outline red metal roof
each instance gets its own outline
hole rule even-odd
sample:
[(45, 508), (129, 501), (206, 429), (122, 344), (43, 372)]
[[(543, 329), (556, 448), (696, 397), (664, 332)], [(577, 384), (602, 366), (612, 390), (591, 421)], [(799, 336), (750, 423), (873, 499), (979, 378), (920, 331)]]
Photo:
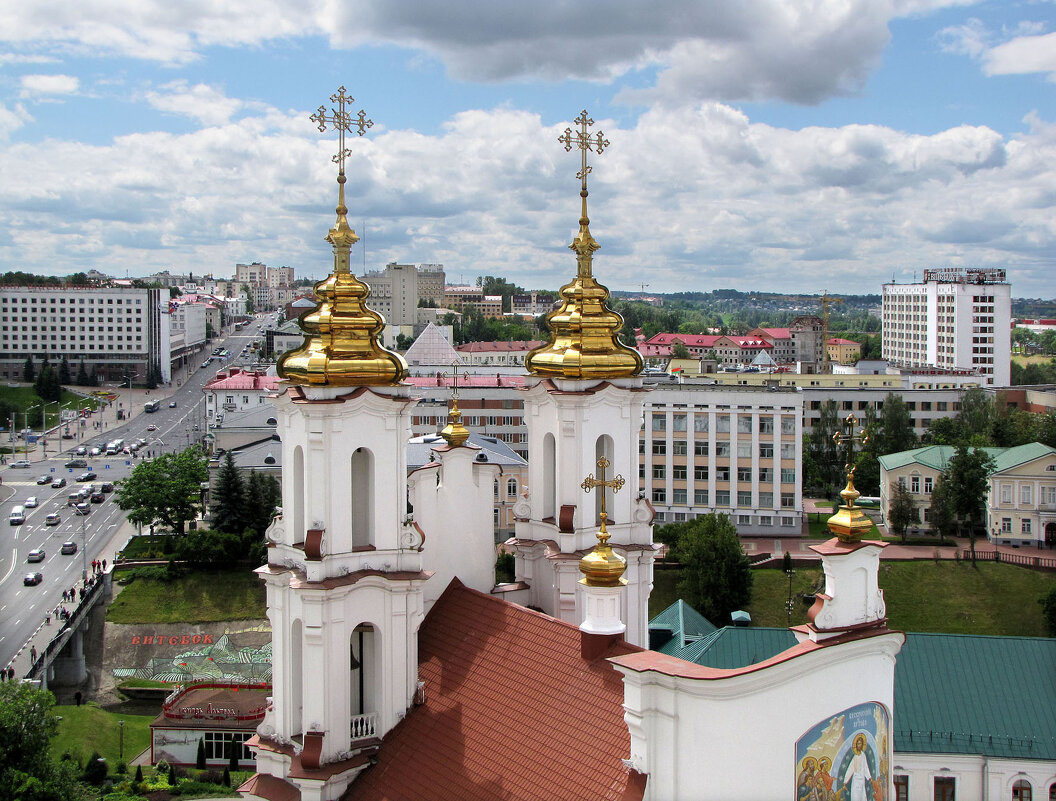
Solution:
[(670, 345), (677, 341), (681, 342), (687, 347), (694, 347), (711, 348), (717, 340), (721, 338), (721, 335), (692, 335), (677, 333), (658, 333), (648, 339), (645, 344), (650, 345)]
[(522, 352), (531, 350), (543, 345), (544, 341), (488, 341), (486, 342), (471, 342), (456, 346), (455, 350), (461, 353)]
[(764, 335), (769, 337), (772, 339), (791, 339), (791, 332), (790, 328), (768, 328), (761, 327), (754, 329), (751, 333), (760, 332)]
[[(523, 387), (525, 382), (525, 376), (521, 375), (482, 376), (478, 375), (459, 375), (457, 382), (458, 388), (481, 388), (501, 386), (506, 387)], [(407, 384), (421, 388), (438, 387), (451, 387), (455, 379), (451, 376), (438, 377), (434, 376), (410, 376), (405, 380)]]
[(841, 338), (830, 338), (827, 342), (827, 344), (834, 345), (860, 345), (860, 343), (853, 341)]
[[(623, 687), (620, 674), (603, 658), (588, 662), (581, 655), (581, 632), (575, 626), (470, 589), (454, 579), (430, 612), (419, 631), (419, 678), (425, 682), (425, 704), (415, 708), (384, 739), (375, 762), (345, 793), (343, 801), (418, 801), (425, 798), (441, 801), (539, 801), (543, 799), (641, 800), (647, 778), (626, 768), (621, 759), (629, 757), (630, 737), (623, 716)], [(609, 649), (605, 657), (638, 653), (641, 649), (621, 641)]]
[(205, 384), (202, 390), (254, 390), (273, 391), (277, 389), (282, 381), (281, 377), (246, 371), (236, 371), (232, 369), (232, 374), (225, 376), (219, 377)]

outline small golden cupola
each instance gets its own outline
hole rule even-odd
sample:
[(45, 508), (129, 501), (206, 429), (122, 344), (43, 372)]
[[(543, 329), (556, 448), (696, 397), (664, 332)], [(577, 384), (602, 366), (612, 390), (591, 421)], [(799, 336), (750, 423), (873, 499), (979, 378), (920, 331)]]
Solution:
[(856, 507), (854, 503), (860, 495), (853, 484), (853, 477), (855, 470), (853, 463), (854, 452), (853, 447), (855, 442), (865, 444), (869, 440), (868, 432), (861, 428), (857, 433), (853, 430), (857, 424), (857, 418), (852, 414), (844, 420), (843, 427), (848, 433), (837, 432), (832, 436), (837, 445), (846, 445), (848, 450), (846, 468), (847, 484), (840, 494), (845, 503), (827, 521), (828, 528), (840, 541), (850, 543), (859, 542), (872, 528), (872, 523), (860, 507)]
[(453, 377), (451, 403), (451, 407), (448, 414), (448, 423), (441, 431), (441, 435), (449, 445), (455, 447), (463, 445), (470, 438), (470, 431), (462, 424), (462, 414), (458, 406), (458, 362), (453, 362)]
[(572, 379), (609, 379), (636, 376), (641, 372), (644, 363), (641, 354), (619, 342), (618, 333), (623, 325), (623, 317), (606, 306), (610, 291), (592, 276), (592, 254), (601, 247), (590, 233), (587, 209), (587, 176), (592, 169), (587, 163), (587, 151), (601, 153), (609, 144), (600, 130), (592, 137), (587, 130), (594, 122), (584, 109), (574, 122), (580, 127), (576, 132), (568, 127), (558, 141), (569, 151), (575, 146), (581, 151), (581, 169), (577, 175), (581, 180), (581, 212), (579, 232), (569, 247), (576, 253), (577, 273), (573, 281), (560, 288), (561, 306), (547, 315), (546, 322), (550, 332), (549, 342), (531, 351), (526, 357), (525, 364), (529, 373), (542, 376)]
[(603, 457), (597, 460), (598, 478), (590, 474), (581, 482), (581, 487), (586, 493), (598, 488), (601, 493), (600, 527), (597, 536), (598, 544), (587, 554), (580, 559), (579, 568), (584, 577), (579, 582), (589, 587), (617, 587), (627, 583), (623, 576), (626, 569), (626, 560), (614, 551), (608, 543), (610, 536), (607, 530), (607, 513), (605, 509), (605, 489), (611, 489), (613, 493), (619, 492), (625, 482), (622, 475), (617, 474), (610, 480), (605, 480), (605, 471), (610, 465), (609, 460)]
[(306, 335), (303, 345), (282, 355), (277, 364), (278, 375), (294, 384), (320, 386), (379, 386), (399, 384), (408, 374), (407, 366), (402, 356), (383, 347), (377, 339), (385, 326), (381, 315), (367, 307), (366, 300), (370, 292), (369, 287), (357, 279), (350, 271), (350, 247), (360, 239), (348, 223), (345, 196), (345, 160), (351, 153), (345, 146), (345, 136), (354, 126), (360, 137), (373, 125), (361, 109), (355, 118), (346, 108), (354, 99), (346, 95), (343, 85), (330, 99), (337, 106), (329, 113), (322, 105), (310, 118), (322, 133), (328, 124), (339, 133), (339, 151), (332, 159), (339, 165), (337, 218), (326, 239), (333, 247), (334, 263), (332, 275), (314, 286), (319, 302), (317, 308), (300, 316), (300, 324)]

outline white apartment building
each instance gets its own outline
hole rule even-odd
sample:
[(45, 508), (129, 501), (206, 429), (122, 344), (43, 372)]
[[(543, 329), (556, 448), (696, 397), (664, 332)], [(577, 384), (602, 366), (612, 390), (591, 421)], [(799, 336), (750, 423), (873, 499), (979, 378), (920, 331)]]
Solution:
[(1010, 286), (1002, 269), (978, 268), (949, 268), (924, 271), (922, 282), (906, 284), (884, 284), (882, 306), (882, 356), (890, 362), (901, 367), (934, 367), (948, 369), (970, 369), (982, 375), (989, 386), (1008, 386), (1010, 378), (1010, 330), (1011, 308)]
[(640, 442), (639, 484), (656, 511), (656, 523), (678, 522), (713, 512), (728, 513), (742, 536), (800, 536), (802, 529), (802, 394), (791, 389), (768, 389), (706, 385), (660, 386), (649, 393), (645, 403), (645, 421)]
[(255, 311), (270, 310), (288, 301), (295, 294), (291, 288), (294, 280), (294, 267), (271, 267), (257, 262), (249, 264), (236, 264), (233, 290), (229, 287), (229, 294), (238, 294), (243, 286), (248, 287), (248, 297), (252, 299)]
[(955, 416), (960, 411), (963, 388), (933, 389), (897, 389), (873, 387), (819, 388), (802, 388), (803, 402), (803, 433), (812, 433), (814, 426), (820, 419), (822, 406), (830, 399), (836, 402), (838, 415), (841, 420), (853, 413), (861, 421), (867, 410), (872, 410), (879, 418), (884, 403), (889, 395), (899, 395), (906, 404), (915, 434), (919, 437), (925, 433), (934, 419)]
[(164, 382), (171, 380), (170, 319), (167, 289), (122, 287), (33, 287), (0, 287), (0, 378), (21, 380), (26, 357), (32, 356), (38, 363), (46, 353), (53, 365), (65, 357), (75, 372), (83, 359), (89, 374), (94, 370), (102, 382), (122, 381), (128, 375), (135, 376), (134, 383), (144, 383), (150, 365), (157, 364)]
[(420, 265), (389, 263), (383, 270), (364, 273), (360, 279), (369, 286), (371, 291), (368, 303), (371, 308), (381, 314), (390, 325), (413, 325), (419, 322), (418, 304), (422, 300), (428, 300), (438, 306), (442, 305), (444, 297), (445, 275), (441, 264), (424, 264)]

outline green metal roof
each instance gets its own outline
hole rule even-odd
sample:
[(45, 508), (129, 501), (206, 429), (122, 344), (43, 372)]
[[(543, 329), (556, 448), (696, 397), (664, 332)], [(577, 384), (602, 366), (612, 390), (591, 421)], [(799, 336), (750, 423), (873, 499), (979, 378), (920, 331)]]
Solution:
[[(944, 445), (933, 445), (880, 456), (878, 460), (884, 469), (891, 470), (911, 464), (917, 464), (935, 469), (939, 471), (945, 471), (949, 461), (956, 452), (956, 447)], [(996, 448), (992, 447), (978, 448), (971, 448), (972, 451), (981, 450), (993, 457), (998, 466), (998, 470), (1007, 469), (1001, 466), (1001, 458), (1009, 451), (1017, 451), (1037, 447), (1047, 452), (1054, 450), (1038, 443), (1013, 448)], [(1007, 466), (1012, 466), (1029, 460), (1022, 458), (1013, 462)], [(1035, 458), (1045, 453), (1041, 453), (1029, 458)]]
[[(946, 753), (1056, 760), (1056, 639), (923, 633), (909, 635), (897, 659), (895, 671), (895, 751), (904, 752)], [(795, 637), (789, 629), (727, 626), (670, 654), (712, 668), (737, 668), (762, 661), (795, 644)], [(679, 640), (677, 630), (672, 642)]]
[(650, 629), (659, 628), (671, 630), (674, 636), (657, 650), (661, 653), (677, 656), (679, 651), (689, 643), (694, 642), (718, 630), (712, 623), (683, 601), (679, 599), (654, 618), (649, 625)]
[(1056, 453), (1056, 449), (1037, 442), (1033, 442), (1019, 446), (1003, 449), (986, 449), (990, 451), (1000, 451), (1000, 453), (993, 453), (996, 465), (995, 472), (1007, 470), (1042, 457)]

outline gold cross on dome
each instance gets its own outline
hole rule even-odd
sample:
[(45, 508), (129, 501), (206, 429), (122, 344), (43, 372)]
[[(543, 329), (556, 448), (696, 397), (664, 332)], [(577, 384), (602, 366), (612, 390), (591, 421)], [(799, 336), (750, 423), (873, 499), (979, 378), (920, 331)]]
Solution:
[[(439, 373), (439, 377), (446, 378), (450, 376), (452, 377), (452, 392), (451, 397), (457, 404), (458, 394), (458, 385), (459, 375), (458, 371), (461, 364), (457, 361), (453, 361), (451, 364), (452, 370), (451, 374), (446, 371)], [(463, 380), (465, 377), (465, 371), (463, 371)]]
[[(622, 475), (616, 475), (610, 480), (605, 480), (605, 471), (610, 465), (609, 460), (604, 457), (597, 459), (598, 472), (599, 478), (595, 479), (593, 474), (588, 474), (581, 484), (581, 488), (586, 492), (590, 492), (593, 488), (600, 487), (610, 487), (614, 493), (618, 492), (624, 486), (625, 481)], [(605, 507), (605, 496), (602, 492), (601, 499), (601, 510), (600, 515), (603, 522), (607, 518)]]
[(373, 121), (366, 118), (365, 112), (361, 109), (354, 118), (346, 108), (354, 102), (354, 98), (347, 95), (344, 86), (340, 86), (338, 91), (329, 98), (331, 102), (337, 104), (336, 108), (330, 108), (331, 113), (327, 115), (325, 106), (321, 105), (310, 117), (311, 122), (316, 122), (319, 132), (326, 132), (328, 122), (332, 128), (338, 131), (339, 137), (339, 150), (331, 159), (339, 165), (340, 174), (344, 174), (345, 159), (352, 154), (345, 146), (345, 134), (350, 133), (354, 126), (358, 135), (363, 136), (368, 128), (373, 127)]
[(846, 430), (846, 434), (836, 431), (832, 438), (838, 447), (842, 445), (847, 445), (847, 468), (849, 476), (853, 471), (853, 453), (855, 444), (864, 445), (869, 441), (869, 433), (864, 429), (860, 429), (855, 434), (854, 429), (858, 422), (854, 414), (850, 414), (844, 420), (841, 427)]
[(592, 137), (588, 132), (588, 127), (593, 126), (594, 121), (584, 108), (574, 122), (580, 129), (574, 132), (570, 127), (565, 129), (564, 134), (558, 138), (558, 142), (564, 145), (566, 152), (570, 152), (573, 146), (581, 150), (581, 169), (577, 176), (582, 182), (583, 188), (586, 189), (586, 176), (591, 172), (591, 168), (587, 163), (587, 152), (592, 151), (600, 155), (609, 144), (600, 130)]

